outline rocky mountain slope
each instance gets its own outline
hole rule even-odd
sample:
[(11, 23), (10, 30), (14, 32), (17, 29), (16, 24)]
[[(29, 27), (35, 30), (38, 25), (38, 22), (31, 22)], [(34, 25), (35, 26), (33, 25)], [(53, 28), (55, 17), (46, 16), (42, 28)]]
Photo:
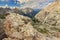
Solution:
[(6, 19), (4, 23), (4, 28), (5, 32), (8, 37), (3, 39), (4, 40), (39, 40), (40, 38), (38, 37), (41, 37), (37, 35), (40, 35), (36, 33), (38, 33), (33, 27), (31, 23), (33, 21), (28, 17), (17, 14), (13, 13), (11, 15), (10, 13), (7, 17), (6, 15)]
[[(7, 15), (6, 13), (5, 21), (2, 22), (4, 22), (4, 26), (3, 27), (5, 32), (4, 33), (8, 36), (6, 37), (5, 37), (1, 40), (60, 40), (60, 2), (54, 2), (50, 4), (47, 5), (49, 6), (46, 7), (41, 11), (37, 14), (36, 15), (35, 17), (31, 18), (30, 17), (19, 14), (20, 13), (22, 13), (23, 11), (23, 13), (27, 15), (27, 14), (32, 12), (33, 10), (29, 8), (18, 10), (20, 9), (12, 9), (15, 11), (11, 12), (10, 11)], [(21, 10), (22, 12), (20, 12)]]
[[(60, 12), (60, 2), (54, 2), (50, 4), (46, 7), (34, 17), (40, 21), (41, 20), (43, 22), (44, 17), (48, 15), (49, 14), (53, 14), (53, 12), (59, 12)], [(56, 13), (58, 14), (60, 13)], [(41, 19), (40, 20), (40, 18), (41, 18)], [(42, 20), (42, 18), (43, 18), (43, 19)]]
[[(38, 25), (38, 26), (36, 26), (36, 28), (34, 28), (35, 27), (35, 25), (33, 27), (31, 18), (24, 16), (23, 15), (15, 14), (15, 13), (13, 13), (6, 16), (6, 18), (4, 23), (4, 29), (6, 34), (9, 37), (5, 38), (3, 40), (60, 40), (60, 32), (59, 32), (59, 29), (56, 28), (54, 28), (55, 26), (49, 25), (47, 24), (45, 25), (46, 24)], [(50, 28), (52, 29), (50, 30)], [(39, 24), (39, 23), (38, 24)], [(37, 30), (36, 30), (37, 29)]]
[[(42, 33), (46, 33), (50, 35), (51, 37), (52, 35), (52, 39), (53, 37), (60, 38), (60, 2), (54, 2), (50, 4), (46, 7), (40, 12), (35, 16), (35, 19), (39, 22), (34, 26), (38, 26), (37, 29), (37, 30)], [(60, 39), (55, 39), (57, 40), (58, 40)], [(39, 24), (38, 25), (38, 23), (39, 23)], [(40, 30), (38, 30), (38, 29), (39, 29)], [(54, 39), (53, 39), (53, 40), (54, 40)]]

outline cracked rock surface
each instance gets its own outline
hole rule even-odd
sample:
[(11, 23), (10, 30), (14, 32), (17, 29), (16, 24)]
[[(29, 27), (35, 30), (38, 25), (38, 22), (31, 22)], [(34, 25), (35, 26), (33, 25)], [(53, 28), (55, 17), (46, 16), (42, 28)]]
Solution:
[(32, 20), (31, 22), (31, 19), (25, 16), (24, 16), (17, 14), (11, 13), (13, 14), (9, 14), (6, 18), (4, 24), (4, 28), (5, 32), (8, 37), (9, 38), (5, 38), (2, 40), (33, 40), (36, 34), (35, 30), (31, 24)]

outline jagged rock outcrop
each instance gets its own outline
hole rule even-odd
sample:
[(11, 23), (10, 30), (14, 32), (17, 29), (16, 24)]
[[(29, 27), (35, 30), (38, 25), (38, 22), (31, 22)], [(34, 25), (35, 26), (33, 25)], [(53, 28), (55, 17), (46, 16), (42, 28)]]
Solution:
[[(18, 14), (12, 13), (8, 15), (7, 14), (4, 24), (4, 28), (5, 32), (8, 37), (1, 40), (60, 40), (59, 36), (58, 38), (53, 36), (49, 36), (48, 34), (48, 36), (43, 34), (39, 32), (35, 29), (33, 27), (31, 23), (32, 21), (29, 17), (23, 16)], [(58, 34), (59, 34), (59, 33), (58, 32)], [(57, 36), (57, 35), (56, 34), (56, 36)]]
[(35, 37), (36, 39), (36, 40), (40, 37), (36, 37), (35, 34), (36, 36), (36, 31), (35, 30), (31, 24), (32, 21), (31, 20), (29, 17), (23, 16), (18, 14), (12, 13), (13, 14), (9, 14), (6, 18), (6, 19), (4, 23), (4, 28), (5, 32), (8, 37), (9, 38), (5, 38), (2, 40), (33, 40), (34, 38)]

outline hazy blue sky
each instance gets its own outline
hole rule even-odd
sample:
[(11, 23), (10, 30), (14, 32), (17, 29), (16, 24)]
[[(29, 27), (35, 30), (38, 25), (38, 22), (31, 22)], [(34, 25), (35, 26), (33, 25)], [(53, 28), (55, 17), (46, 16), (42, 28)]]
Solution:
[(0, 6), (3, 6), (7, 4), (7, 5), (12, 6), (17, 6), (21, 5), (16, 3), (19, 1), (15, 0), (0, 0)]
[[(7, 4), (8, 6), (20, 6), (20, 7), (27, 7), (27, 6), (30, 6), (34, 8), (34, 6), (35, 6), (39, 8), (40, 6), (44, 6), (47, 5), (49, 2), (52, 2), (53, 0), (46, 0), (45, 2), (41, 3), (40, 1), (42, 1), (42, 0), (32, 0), (32, 2), (27, 2), (27, 3), (25, 3), (26, 1), (24, 2), (24, 0), (19, 0), (19, 1), (16, 0), (0, 0), (0, 6), (5, 6)], [(21, 1), (20, 3), (19, 1)], [(22, 3), (21, 3), (22, 2)], [(39, 6), (39, 7), (38, 6)]]

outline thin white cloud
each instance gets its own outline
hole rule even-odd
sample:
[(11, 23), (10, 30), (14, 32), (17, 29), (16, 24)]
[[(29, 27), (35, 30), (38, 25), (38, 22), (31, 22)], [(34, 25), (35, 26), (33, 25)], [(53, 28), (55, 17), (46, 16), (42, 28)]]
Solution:
[(26, 8), (27, 7), (40, 9), (45, 7), (47, 5), (45, 4), (49, 4), (47, 3), (52, 0), (18, 0), (21, 4), (23, 3), (25, 4), (21, 5), (21, 8)]
[(21, 3), (23, 3), (26, 2), (24, 3), (29, 2), (33, 0), (17, 0)]

